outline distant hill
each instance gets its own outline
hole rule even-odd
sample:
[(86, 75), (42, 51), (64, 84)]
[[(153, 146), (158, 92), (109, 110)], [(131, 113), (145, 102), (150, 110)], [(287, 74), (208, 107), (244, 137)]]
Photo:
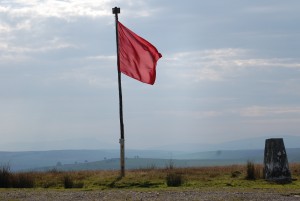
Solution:
[[(9, 164), (12, 171), (31, 170), (47, 170), (51, 169), (64, 170), (85, 170), (108, 169), (119, 169), (119, 150), (57, 150), (55, 151), (16, 152), (0, 152), (0, 164), (3, 165)], [(222, 150), (206, 152), (197, 152), (193, 153), (181, 152), (176, 152), (137, 150), (126, 150), (126, 168), (129, 169), (155, 167), (164, 167), (172, 161), (176, 167), (182, 167), (205, 166), (238, 164), (244, 164), (249, 160), (258, 163), (263, 163), (263, 149), (259, 150)], [(292, 149), (287, 149), (287, 151), (289, 162), (300, 162), (300, 148), (296, 148)]]
[[(159, 165), (171, 159), (178, 160), (178, 165), (184, 164), (188, 165), (193, 164), (197, 165), (201, 164), (209, 165), (235, 163), (244, 163), (248, 160), (255, 162), (262, 162), (265, 138), (255, 138), (239, 140), (218, 144), (207, 144), (203, 145), (199, 144), (184, 144), (167, 146), (154, 148), (150, 150), (126, 150), (126, 156), (129, 161), (126, 165), (130, 167), (138, 168), (142, 166), (147, 166), (151, 161), (152, 165)], [(27, 170), (39, 168), (62, 166), (69, 167), (74, 166), (74, 168), (86, 166), (89, 164), (96, 167), (94, 168), (102, 169), (106, 167), (113, 168), (118, 168), (119, 165), (115, 165), (108, 166), (107, 163), (111, 160), (118, 162), (119, 154), (119, 149), (103, 149), (101, 150), (64, 150), (42, 151), (38, 151), (10, 152), (0, 151), (0, 166), (9, 164), (13, 171)], [(287, 150), (289, 162), (300, 162), (300, 137), (296, 136), (284, 136), (284, 142)], [(155, 158), (155, 163), (151, 160)]]
[[(163, 159), (141, 158), (127, 158), (125, 161), (126, 165), (126, 169), (137, 169), (160, 168), (164, 168), (172, 165), (175, 167), (191, 167), (214, 166), (227, 165), (236, 164), (246, 164), (246, 161), (236, 160), (220, 160), (198, 159), (191, 160), (187, 159), (186, 160), (170, 159)], [(120, 167), (118, 158), (111, 159), (100, 161), (83, 163), (73, 164), (68, 164), (56, 166), (52, 166), (32, 169), (35, 171), (49, 171), (53, 170), (62, 171), (68, 171), (91, 170), (118, 170)]]
[[(60, 164), (74, 164), (92, 162), (105, 160), (114, 158), (118, 158), (120, 154), (118, 150), (54, 150), (50, 151), (36, 151), (14, 152), (6, 152), (0, 151), (0, 165), (5, 165), (9, 164), (12, 171), (16, 171), (32, 169), (41, 167), (50, 166), (54, 166)], [(175, 155), (180, 153), (183, 154), (184, 152), (171, 152), (167, 151), (145, 150), (126, 150), (126, 157), (130, 158), (134, 158), (138, 157), (142, 158), (153, 158), (168, 159), (172, 158), (172, 153)]]

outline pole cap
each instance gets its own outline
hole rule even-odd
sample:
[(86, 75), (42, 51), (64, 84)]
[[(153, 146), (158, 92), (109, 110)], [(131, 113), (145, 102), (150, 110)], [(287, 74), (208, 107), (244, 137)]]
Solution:
[(120, 13), (120, 9), (121, 8), (116, 7), (112, 8), (112, 13), (115, 14), (119, 14)]

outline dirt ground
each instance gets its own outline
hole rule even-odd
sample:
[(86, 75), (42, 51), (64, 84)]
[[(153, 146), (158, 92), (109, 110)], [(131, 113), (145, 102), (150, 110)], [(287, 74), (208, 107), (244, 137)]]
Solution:
[(251, 189), (253, 190), (245, 189), (247, 190), (239, 189), (222, 189), (216, 190), (202, 189), (184, 190), (176, 189), (172, 190), (150, 191), (150, 189), (146, 191), (122, 190), (94, 190), (90, 191), (78, 190), (50, 190), (38, 189), (34, 190), (16, 189), (0, 189), (0, 201), (99, 201), (106, 201), (110, 200), (117, 201), (125, 200), (140, 201), (177, 201), (181, 200), (192, 201), (219, 201), (224, 200), (237, 201), (241, 200), (254, 201), (274, 201), (272, 200), (285, 201), (300, 200), (300, 190), (291, 190), (278, 192), (276, 189), (263, 190)]

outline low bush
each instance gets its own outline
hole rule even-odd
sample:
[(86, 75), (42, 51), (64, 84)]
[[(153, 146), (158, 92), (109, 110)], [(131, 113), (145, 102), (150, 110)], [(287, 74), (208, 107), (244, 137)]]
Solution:
[(69, 175), (65, 175), (63, 178), (64, 189), (65, 188), (73, 188), (74, 184), (73, 180)]
[(255, 166), (253, 162), (249, 161), (247, 162), (246, 171), (246, 179), (250, 180), (254, 180), (256, 179), (255, 175), (256, 171), (255, 170)]
[(18, 173), (14, 175), (13, 176), (13, 182), (12, 187), (17, 188), (33, 188), (34, 186), (34, 179), (32, 174), (28, 173)]
[(174, 172), (169, 172), (168, 174), (167, 172), (166, 180), (167, 186), (172, 187), (177, 187), (182, 185), (183, 184), (183, 180), (182, 175)]
[(240, 176), (242, 173), (239, 171), (233, 171), (232, 173), (231, 171), (231, 176), (232, 178), (236, 178)]
[(9, 165), (5, 165), (7, 166), (2, 166), (0, 170), (0, 188), (8, 188), (12, 187), (12, 174), (11, 174)]
[(12, 173), (10, 170), (10, 166), (8, 165), (4, 166), (3, 165), (0, 169), (0, 188), (33, 188), (34, 186), (34, 177), (29, 173)]
[(84, 186), (84, 182), (75, 182), (73, 178), (70, 175), (66, 174), (68, 175), (64, 175), (63, 180), (64, 188), (68, 189), (71, 188), (83, 188)]

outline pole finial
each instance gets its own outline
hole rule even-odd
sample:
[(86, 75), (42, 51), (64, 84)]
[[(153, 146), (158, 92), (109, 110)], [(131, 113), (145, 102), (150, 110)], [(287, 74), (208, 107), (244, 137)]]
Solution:
[(115, 14), (119, 14), (120, 13), (120, 9), (121, 8), (116, 7), (112, 8), (112, 13)]

